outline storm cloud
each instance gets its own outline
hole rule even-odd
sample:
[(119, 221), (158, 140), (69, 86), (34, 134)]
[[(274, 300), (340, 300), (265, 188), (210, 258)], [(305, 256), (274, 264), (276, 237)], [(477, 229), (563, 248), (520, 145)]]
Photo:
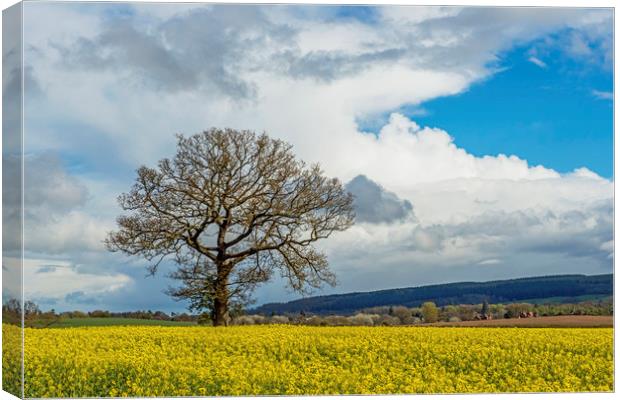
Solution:
[(397, 195), (387, 191), (375, 182), (363, 175), (359, 175), (344, 186), (346, 190), (353, 194), (354, 198), (354, 204), (357, 222), (382, 223), (388, 223), (404, 219), (408, 217), (413, 217), (413, 208), (411, 203), (407, 200), (399, 199)]

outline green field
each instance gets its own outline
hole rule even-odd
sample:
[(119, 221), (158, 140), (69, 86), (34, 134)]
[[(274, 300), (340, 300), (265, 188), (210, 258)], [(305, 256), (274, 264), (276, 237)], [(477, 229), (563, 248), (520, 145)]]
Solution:
[(150, 326), (192, 326), (197, 324), (194, 322), (168, 321), (127, 318), (102, 317), (98, 318), (94, 317), (88, 317), (86, 318), (63, 318), (55, 322), (48, 326), (50, 328), (65, 328), (87, 326), (143, 326), (141, 325)]

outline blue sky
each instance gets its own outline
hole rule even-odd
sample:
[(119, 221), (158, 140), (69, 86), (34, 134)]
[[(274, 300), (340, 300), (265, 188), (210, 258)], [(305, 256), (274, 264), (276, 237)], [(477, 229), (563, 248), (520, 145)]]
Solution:
[[(249, 6), (206, 6), (199, 4), (85, 4), (30, 2), (25, 6), (26, 91), (26, 235), (27, 295), (40, 302), (43, 308), (128, 310), (147, 307), (181, 312), (185, 306), (164, 295), (172, 262), (157, 276), (145, 278), (145, 259), (106, 251), (102, 242), (122, 212), (115, 199), (130, 188), (139, 165), (156, 166), (159, 159), (174, 156), (175, 133), (190, 135), (215, 126), (262, 131), (291, 144), (297, 156), (309, 163), (319, 163), (327, 175), (353, 184), (360, 218), (350, 230), (316, 244), (326, 255), (340, 285), (323, 289), (316, 294), (372, 290), (464, 280), (485, 280), (568, 273), (605, 274), (613, 269), (612, 37), (613, 11), (604, 9), (522, 8)], [(278, 279), (256, 290), (257, 304), (296, 298)]]
[[(498, 71), (472, 86), (461, 94), (434, 99), (418, 105), (405, 105), (398, 110), (420, 124), (446, 129), (454, 138), (454, 142), (477, 156), (501, 154), (516, 155), (535, 165), (541, 164), (564, 174), (584, 166), (606, 178), (613, 178), (613, 102), (610, 97), (613, 91), (613, 74), (610, 67), (593, 63), (589, 60), (572, 58), (555, 48), (548, 49), (544, 65), (538, 65), (529, 60), (533, 44), (529, 43), (499, 54), (495, 66)], [(360, 129), (376, 132), (387, 120), (389, 112), (382, 117), (360, 123)], [(567, 36), (570, 32), (561, 32), (558, 36)]]

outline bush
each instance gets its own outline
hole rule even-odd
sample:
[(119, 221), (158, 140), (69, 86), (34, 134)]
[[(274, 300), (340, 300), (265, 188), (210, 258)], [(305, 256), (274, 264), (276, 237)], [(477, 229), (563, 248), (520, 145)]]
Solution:
[(503, 318), (503, 317), (506, 312), (506, 310), (503, 304), (491, 304), (490, 307), (490, 312), (494, 319), (495, 318)]
[(401, 323), (404, 325), (413, 325), (420, 322), (421, 321), (420, 318), (418, 318), (413, 316), (409, 316), (401, 320)]
[(463, 321), (473, 320), (475, 315), (477, 314), (476, 307), (472, 305), (459, 305), (458, 308), (458, 314), (457, 316)]
[(439, 315), (439, 311), (434, 302), (425, 302), (422, 306), (422, 312), (424, 320), (424, 322), (428, 323), (437, 322), (438, 320)]
[(183, 314), (178, 314), (173, 317), (172, 320), (175, 321), (188, 322), (193, 320), (191, 316), (186, 313), (181, 313)]
[(253, 316), (248, 316), (242, 315), (244, 316), (239, 316), (233, 319), (233, 324), (236, 325), (254, 325), (255, 323), (254, 318), (251, 317)]
[(526, 303), (512, 303), (514, 304), (510, 304), (506, 305), (506, 314), (508, 318), (514, 318), (519, 317), (520, 313), (526, 313), (534, 310), (534, 308), (532, 304)]
[(209, 326), (212, 325), (212, 321), (211, 317), (209, 313), (203, 313), (198, 317), (197, 322), (200, 325), (205, 325)]
[(379, 320), (379, 321), (378, 325), (387, 326), (395, 326), (400, 325), (400, 319), (396, 317), (388, 315), (383, 315)]
[(267, 318), (261, 315), (250, 315), (251, 319), (252, 318), (255, 325), (260, 325), (268, 323)]
[(363, 313), (370, 314), (386, 315), (389, 314), (390, 308), (391, 307), (385, 306), (376, 306), (374, 307), (366, 308), (362, 310)]
[(69, 311), (61, 313), (60, 317), (71, 318), (86, 318), (88, 315), (85, 313), (81, 311), (76, 311)]
[(448, 321), (453, 317), (458, 317), (459, 313), (459, 309), (457, 306), (453, 305), (447, 305), (443, 307), (442, 306), (440, 313), (440, 317), (439, 319)]
[(402, 324), (404, 320), (412, 316), (411, 309), (410, 311), (407, 307), (401, 306), (396, 306), (395, 308), (394, 306), (391, 315), (396, 317), (398, 317)]
[(349, 323), (349, 319), (348, 321), (347, 317), (336, 315), (331, 315), (324, 318), (326, 325), (331, 326), (347, 326)]
[(272, 324), (287, 324), (290, 322), (288, 317), (283, 316), (279, 315), (275, 315), (271, 317), (270, 316), (269, 323)]
[(419, 318), (420, 320), (423, 318), (422, 311), (420, 307), (415, 307), (410, 309), (412, 316), (415, 317)]
[(109, 311), (99, 310), (95, 310), (88, 313), (89, 317), (104, 318), (110, 317), (110, 313)]
[(305, 320), (304, 324), (312, 326), (325, 326), (328, 324), (319, 316), (313, 316)]
[(373, 326), (374, 324), (373, 318), (368, 314), (359, 313), (355, 315), (348, 317), (349, 324), (355, 326)]

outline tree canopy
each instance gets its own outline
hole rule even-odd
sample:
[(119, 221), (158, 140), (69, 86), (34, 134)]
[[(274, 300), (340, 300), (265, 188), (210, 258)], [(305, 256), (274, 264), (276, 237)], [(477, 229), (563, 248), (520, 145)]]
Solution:
[(183, 282), (180, 287), (170, 288), (169, 293), (176, 298), (189, 300), (192, 308), (210, 310), (215, 325), (225, 324), (229, 306), (246, 303), (256, 285), (269, 281), (277, 271), (293, 290), (300, 291), (320, 287), (322, 283), (335, 284), (335, 276), (329, 269), (326, 255), (312, 246), (315, 242), (350, 227), (354, 222), (353, 199), (337, 179), (326, 177), (318, 165), (307, 165), (294, 156), (291, 145), (263, 134), (229, 129), (213, 129), (188, 137), (178, 135), (177, 152), (173, 159), (161, 159), (155, 169), (143, 166), (138, 169), (136, 181), (130, 191), (119, 196), (119, 204), (126, 213), (117, 218), (118, 230), (109, 233), (106, 242), (108, 249), (146, 258), (150, 262), (148, 271), (154, 275), (163, 259), (173, 258), (178, 267), (170, 276)]

